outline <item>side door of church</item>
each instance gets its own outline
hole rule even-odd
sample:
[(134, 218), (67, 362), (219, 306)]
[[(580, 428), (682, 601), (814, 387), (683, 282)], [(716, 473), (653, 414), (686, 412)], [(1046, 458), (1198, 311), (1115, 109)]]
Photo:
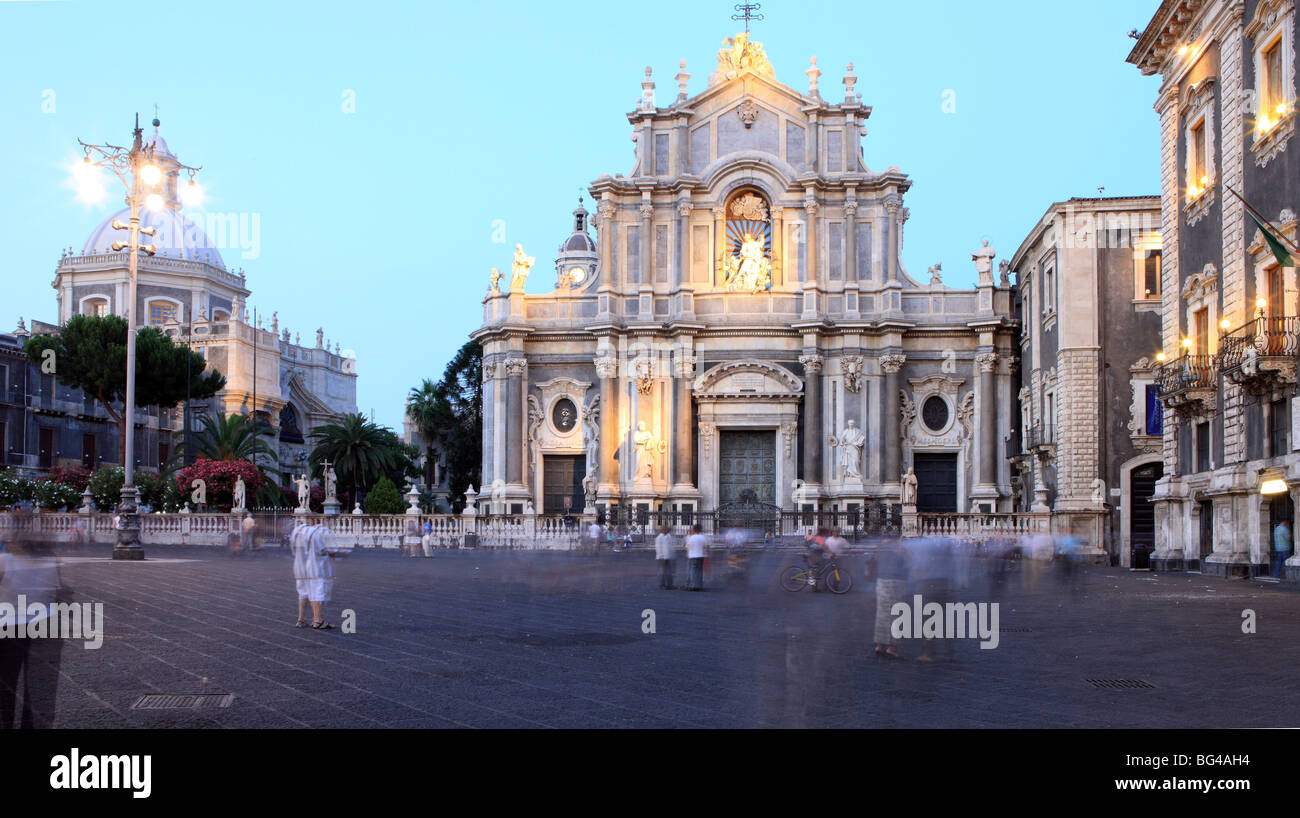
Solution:
[(585, 504), (581, 482), (585, 472), (585, 456), (575, 455), (543, 455), (543, 506), (542, 513), (547, 515), (580, 514)]

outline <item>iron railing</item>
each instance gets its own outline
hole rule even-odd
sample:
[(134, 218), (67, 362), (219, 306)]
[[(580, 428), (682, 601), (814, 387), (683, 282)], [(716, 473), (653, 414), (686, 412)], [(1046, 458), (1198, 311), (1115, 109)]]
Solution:
[(1189, 354), (1163, 364), (1159, 371), (1159, 385), (1162, 399), (1178, 395), (1190, 389), (1214, 389), (1217, 384), (1218, 367), (1216, 356), (1205, 354)]
[(1031, 450), (1045, 446), (1056, 444), (1055, 429), (1052, 424), (1036, 423), (1031, 426), (1028, 433), (1028, 449)]
[(1284, 357), (1295, 358), (1300, 352), (1300, 317), (1295, 316), (1277, 317), (1265, 317), (1261, 316), (1221, 337), (1218, 359), (1219, 370), (1226, 373), (1240, 368), (1249, 349), (1260, 357)]

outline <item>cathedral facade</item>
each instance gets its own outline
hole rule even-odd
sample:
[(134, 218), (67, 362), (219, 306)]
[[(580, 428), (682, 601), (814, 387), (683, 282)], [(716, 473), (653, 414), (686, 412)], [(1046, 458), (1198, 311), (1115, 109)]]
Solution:
[(508, 291), (494, 269), (477, 338), (484, 347), (483, 511), (559, 513), (630, 506), (652, 510), (706, 511), (745, 501), (788, 510), (853, 510), (875, 501), (899, 504), (905, 473), (916, 474), (919, 512), (1012, 511), (1011, 469), (1006, 450), (1014, 418), (1016, 328), (1007, 262), (995, 273), (995, 251), (986, 243), (972, 254), (979, 282), (972, 290), (945, 286), (937, 264), (923, 283), (909, 275), (900, 258), (910, 180), (899, 168), (868, 169), (860, 144), (871, 109), (858, 92), (851, 64), (834, 95), (822, 96), (814, 57), (804, 93), (779, 82), (760, 45), (743, 33), (724, 42), (705, 91), (689, 97), (684, 61), (676, 77), (676, 98), (661, 108), (647, 67), (639, 106), (628, 117), (637, 154), (631, 174), (602, 175), (590, 185), (594, 216), (580, 203), (556, 260), (554, 289), (541, 295), (523, 292), (534, 261), (517, 246)]

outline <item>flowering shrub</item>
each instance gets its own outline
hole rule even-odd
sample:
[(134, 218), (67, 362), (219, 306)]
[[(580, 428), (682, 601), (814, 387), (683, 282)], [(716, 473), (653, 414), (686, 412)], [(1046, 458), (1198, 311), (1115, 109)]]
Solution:
[(97, 470), (91, 475), (88, 484), (96, 505), (100, 511), (111, 511), (120, 500), (120, 494), (124, 481), (124, 469), (120, 466), (105, 466)]
[(71, 510), (77, 509), (81, 502), (81, 493), (72, 486), (62, 484), (48, 478), (35, 481), (32, 485), (32, 498), (45, 509), (57, 511), (67, 508)]
[(243, 460), (214, 460), (200, 458), (193, 464), (177, 472), (175, 483), (186, 502), (192, 502), (193, 481), (200, 478), (206, 485), (206, 506), (211, 511), (228, 511), (232, 508), (234, 486), (237, 477), (242, 477), (246, 487), (246, 506), (251, 506), (255, 495), (262, 481), (262, 474), (251, 462)]
[(79, 495), (86, 489), (91, 477), (91, 471), (81, 466), (66, 467), (54, 466), (49, 470), (48, 479), (55, 483), (74, 488)]
[(8, 508), (21, 501), (33, 500), (34, 483), (27, 478), (20, 476), (9, 470), (0, 471), (0, 508)]

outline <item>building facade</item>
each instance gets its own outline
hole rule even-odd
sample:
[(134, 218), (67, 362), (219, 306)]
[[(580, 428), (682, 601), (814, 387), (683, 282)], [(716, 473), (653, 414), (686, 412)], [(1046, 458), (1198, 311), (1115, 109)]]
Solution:
[[(245, 305), (251, 295), (244, 273), (227, 268), (218, 246), (237, 241), (237, 226), (213, 240), (200, 221), (183, 213), (180, 163), (159, 133), (156, 119), (153, 134), (144, 141), (153, 145), (157, 162), (164, 172), (163, 207), (157, 212), (141, 209), (141, 226), (154, 228), (154, 236), (141, 238), (157, 247), (155, 255), (139, 254), (136, 312), (140, 325), (154, 326), (201, 353), (209, 366), (226, 376), (226, 387), (213, 398), (189, 403), (190, 432), (201, 430), (200, 413), (254, 414), (271, 425), (282, 477), (304, 470), (311, 430), (356, 409), (356, 361), (331, 348), (318, 328), (314, 346), (305, 346), (279, 326), (278, 315), (250, 321)], [(69, 248), (62, 253), (52, 283), (57, 295), (59, 324), (35, 322), (11, 335), (0, 335), (0, 375), (7, 379), (3, 430), (7, 465), (38, 473), (54, 465), (119, 465), (119, 431), (101, 405), (27, 364), (21, 351), (27, 335), (55, 332), (74, 315), (127, 315), (128, 274), (126, 253), (111, 246), (126, 235), (112, 224), (130, 222), (129, 208), (107, 217), (92, 233), (78, 253)], [(182, 409), (150, 407), (138, 413), (135, 446), (138, 467), (155, 468), (166, 462), (185, 427)]]
[(1300, 482), (1295, 393), (1297, 289), (1294, 266), (1286, 265), (1271, 251), (1260, 225), (1294, 243), (1296, 239), (1300, 156), (1292, 143), (1296, 127), (1296, 13), (1294, 0), (1164, 0), (1127, 59), (1145, 74), (1159, 74), (1163, 82), (1155, 105), (1161, 128), (1163, 265), (1161, 394), (1165, 409), (1162, 455), (1164, 472), (1156, 491), (1157, 542), (1152, 567), (1163, 569), (1199, 568), (1203, 573), (1228, 576), (1253, 575), (1268, 566), (1276, 526), (1293, 518)]
[(834, 94), (822, 95), (814, 57), (804, 93), (779, 82), (760, 45), (743, 33), (725, 41), (705, 90), (691, 97), (683, 61), (671, 104), (660, 108), (649, 68), (637, 109), (628, 115), (637, 156), (630, 175), (602, 175), (588, 188), (597, 205), (594, 218), (580, 203), (556, 261), (556, 281), (550, 293), (523, 292), (533, 261), (517, 246), (508, 292), (495, 269), (484, 305), (484, 324), (473, 335), (484, 347), (483, 501), (494, 511), (634, 508), (705, 511), (747, 501), (792, 510), (853, 510), (873, 502), (899, 503), (901, 477), (911, 468), (918, 477), (918, 509), (930, 513), (1011, 509), (1011, 475), (1005, 447), (1014, 418), (1016, 330), (1007, 265), (995, 272), (995, 252), (986, 242), (971, 256), (980, 276), (973, 290), (945, 286), (938, 264), (924, 283), (909, 275), (900, 258), (910, 179), (897, 168), (871, 170), (860, 147), (871, 108), (864, 105), (851, 64)]
[(1011, 454), (1017, 510), (1052, 513), (1052, 531), (1085, 538), (1089, 554), (1122, 566), (1144, 567), (1154, 544), (1153, 484), (1162, 474), (1162, 409), (1157, 396), (1156, 356), (1160, 349), (1161, 293), (1161, 214), (1159, 197), (1078, 199), (1052, 204), (1012, 257), (1021, 321), (1018, 397), (1019, 425)]

